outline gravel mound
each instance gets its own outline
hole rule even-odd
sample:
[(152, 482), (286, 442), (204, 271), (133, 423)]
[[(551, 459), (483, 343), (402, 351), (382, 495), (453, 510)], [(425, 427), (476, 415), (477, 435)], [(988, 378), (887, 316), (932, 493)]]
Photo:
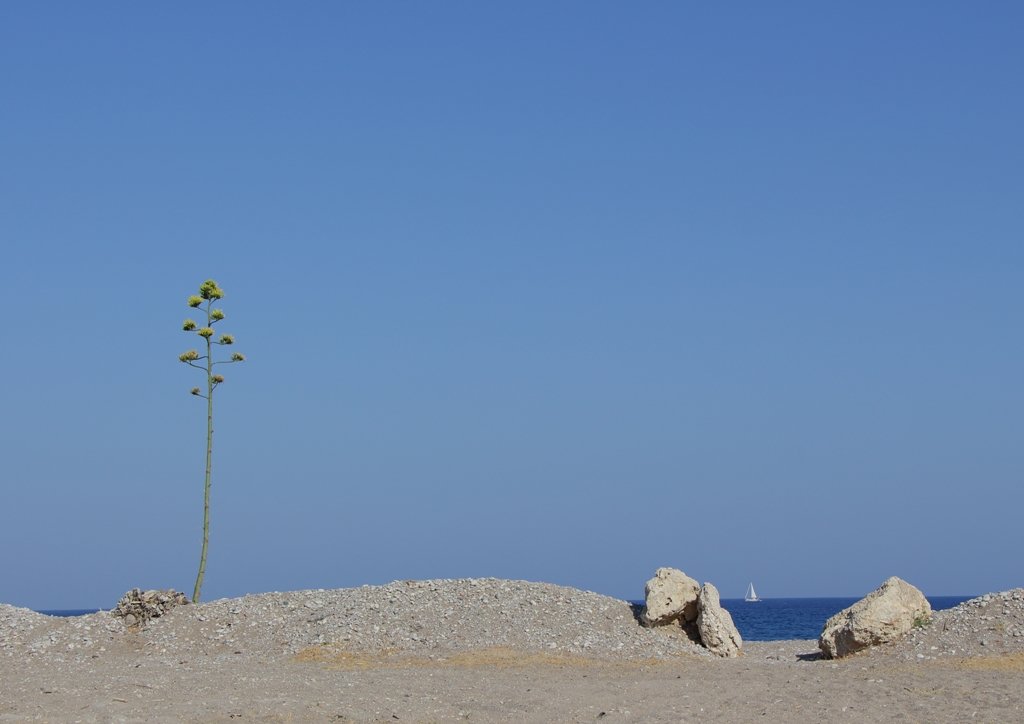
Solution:
[(52, 627), (54, 618), (27, 609), (0, 603), (0, 653), (11, 650), (20, 645), (24, 645), (26, 641), (33, 639)]
[(929, 623), (913, 630), (901, 641), (890, 647), (882, 647), (875, 653), (915, 660), (932, 660), (947, 657), (995, 656), (1024, 653), (1024, 589), (1018, 588), (998, 593), (990, 593), (962, 603), (954, 608), (936, 612)]
[(353, 652), (404, 654), (439, 658), (451, 653), (496, 648), (525, 652), (580, 655), (589, 657), (639, 660), (676, 658), (682, 655), (707, 655), (707, 651), (680, 634), (642, 628), (630, 603), (598, 594), (550, 584), (496, 579), (459, 579), (455, 580), (399, 581), (384, 585), (345, 589), (268, 593), (178, 607), (132, 631), (108, 611), (69, 619), (54, 619), (21, 609), (4, 608), (3, 631), (19, 629), (17, 637), (3, 637), (3, 652), (48, 653), (62, 658), (83, 659), (112, 647), (125, 646), (184, 656), (199, 654), (240, 654), (262, 657), (294, 654), (307, 648), (325, 646)]
[[(356, 653), (400, 655), (442, 659), (454, 653), (492, 649), (622, 660), (666, 659), (710, 655), (674, 627), (644, 628), (629, 602), (586, 591), (549, 584), (497, 579), (449, 579), (424, 581), (398, 581), (382, 586), (260, 594), (178, 607), (140, 626), (128, 626), (110, 611), (70, 618), (56, 618), (0, 603), (0, 657), (47, 654), (47, 660), (79, 662), (124, 651), (170, 654), (174, 660), (203, 656), (238, 656), (265, 659), (291, 655), (314, 647)], [(981, 596), (934, 615), (930, 623), (915, 629), (897, 644), (872, 648), (866, 655), (919, 661), (1024, 654), (1024, 588)], [(774, 658), (750, 644), (748, 656)]]
[[(602, 595), (550, 584), (496, 579), (462, 579), (423, 581), (399, 581), (382, 586), (264, 594), (224, 600), (180, 610), (148, 628), (152, 641), (166, 647), (215, 643), (234, 648), (295, 652), (312, 646), (333, 645), (355, 652), (409, 652), (417, 655), (498, 647), (534, 652), (542, 651), (633, 658), (664, 658), (704, 651), (682, 637), (661, 636), (640, 626), (629, 603)], [(192, 625), (181, 625), (187, 618)]]

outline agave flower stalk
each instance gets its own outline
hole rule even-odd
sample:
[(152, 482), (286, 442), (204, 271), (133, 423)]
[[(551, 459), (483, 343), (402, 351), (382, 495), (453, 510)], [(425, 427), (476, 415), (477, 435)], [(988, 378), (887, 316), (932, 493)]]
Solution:
[(183, 331), (196, 334), (205, 342), (206, 354), (202, 355), (195, 349), (189, 350), (178, 356), (180, 361), (204, 372), (206, 377), (206, 394), (198, 387), (193, 387), (190, 392), (194, 396), (207, 399), (207, 427), (204, 490), (204, 506), (202, 544), (199, 567), (192, 600), (197, 603), (200, 599), (201, 589), (205, 574), (209, 539), (210, 503), (213, 439), (213, 399), (215, 389), (225, 381), (223, 375), (214, 373), (213, 366), (244, 361), (245, 355), (235, 352), (227, 360), (214, 360), (213, 345), (225, 346), (234, 344), (234, 336), (223, 333), (218, 339), (214, 339), (214, 325), (225, 318), (224, 312), (211, 305), (225, 295), (214, 280), (207, 280), (199, 286), (199, 294), (188, 297), (187, 305), (206, 314), (206, 324), (201, 326), (191, 319), (186, 319), (181, 326)]

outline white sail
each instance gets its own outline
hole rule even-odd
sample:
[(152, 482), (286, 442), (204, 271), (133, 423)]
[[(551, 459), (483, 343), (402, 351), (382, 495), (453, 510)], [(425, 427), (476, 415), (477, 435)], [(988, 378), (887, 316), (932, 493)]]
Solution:
[(748, 587), (747, 592), (745, 597), (745, 601), (752, 602), (756, 602), (761, 600), (757, 595), (752, 583), (752, 581)]

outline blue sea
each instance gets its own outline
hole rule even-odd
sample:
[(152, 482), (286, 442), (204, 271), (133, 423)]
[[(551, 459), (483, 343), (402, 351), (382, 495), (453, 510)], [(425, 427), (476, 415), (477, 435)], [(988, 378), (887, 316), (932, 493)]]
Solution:
[[(769, 598), (756, 602), (747, 602), (742, 599), (723, 599), (722, 604), (730, 613), (743, 639), (747, 641), (764, 641), (786, 639), (817, 639), (826, 621), (832, 615), (856, 602), (858, 598)], [(927, 597), (934, 610), (941, 610), (951, 608), (974, 596)], [(44, 610), (39, 612), (49, 615), (66, 617), (94, 613), (100, 609), (73, 609), (69, 610)], [(643, 601), (633, 601), (634, 606), (643, 606)]]
[[(785, 639), (818, 639), (827, 618), (857, 602), (860, 598), (769, 598), (754, 602), (748, 602), (742, 599), (723, 599), (722, 604), (730, 613), (742, 638), (747, 641), (761, 641)], [(975, 596), (942, 596), (927, 598), (934, 611), (951, 608)]]
[[(744, 641), (768, 641), (786, 639), (817, 639), (821, 632), (827, 619), (833, 615), (857, 602), (859, 598), (834, 598), (769, 598), (754, 602), (748, 602), (743, 599), (722, 599), (721, 603), (730, 614)], [(951, 608), (975, 596), (941, 596), (927, 598), (934, 611)], [(632, 601), (633, 606), (643, 607), (644, 601)]]

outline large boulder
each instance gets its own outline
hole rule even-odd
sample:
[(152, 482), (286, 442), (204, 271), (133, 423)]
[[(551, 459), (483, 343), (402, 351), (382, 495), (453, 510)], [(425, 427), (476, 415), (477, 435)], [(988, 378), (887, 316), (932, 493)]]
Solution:
[(719, 592), (713, 584), (707, 582), (699, 589), (697, 626), (702, 644), (713, 653), (723, 657), (734, 657), (740, 654), (742, 647), (742, 639), (728, 611), (721, 606)]
[(819, 638), (819, 648), (825, 658), (837, 658), (849, 655), (870, 646), (895, 641), (911, 630), (915, 624), (930, 618), (932, 611), (930, 604), (920, 590), (897, 577), (890, 577), (877, 589), (856, 603), (828, 619)]
[(698, 616), (697, 600), (700, 587), (697, 581), (691, 578), (678, 569), (664, 567), (658, 569), (645, 586), (645, 608), (643, 614), (643, 622), (648, 626), (659, 626), (678, 621), (684, 626), (695, 623)]

